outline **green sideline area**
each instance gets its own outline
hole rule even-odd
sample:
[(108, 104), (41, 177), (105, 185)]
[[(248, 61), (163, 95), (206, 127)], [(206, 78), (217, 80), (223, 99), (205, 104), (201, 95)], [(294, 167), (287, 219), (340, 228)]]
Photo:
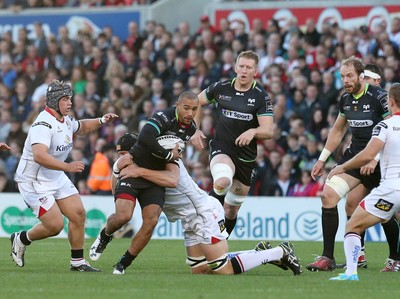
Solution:
[[(113, 266), (129, 246), (130, 239), (114, 239), (98, 262), (91, 262), (92, 265), (103, 269), (103, 273), (78, 273), (69, 271), (69, 247), (66, 239), (50, 239), (37, 242), (30, 246), (25, 255), (25, 267), (19, 269), (11, 260), (9, 239), (0, 238), (0, 297), (9, 299), (18, 298), (40, 299), (83, 298), (150, 298), (165, 299), (196, 298), (209, 299), (224, 298), (228, 299), (239, 298), (297, 298), (394, 298), (399, 296), (398, 286), (400, 273), (380, 273), (388, 252), (387, 243), (367, 243), (368, 270), (359, 270), (360, 281), (329, 281), (330, 277), (337, 275), (343, 271), (312, 273), (305, 270), (303, 274), (295, 277), (290, 270), (284, 271), (272, 265), (261, 266), (244, 274), (235, 276), (191, 275), (188, 267), (185, 263), (185, 252), (182, 240), (152, 240), (142, 253), (124, 275), (112, 275)], [(314, 259), (313, 253), (320, 254), (321, 246), (320, 242), (294, 242), (296, 254), (300, 257), (303, 267)], [(253, 248), (257, 241), (230, 241), (230, 250), (243, 250)], [(337, 260), (341, 263), (344, 259), (342, 243), (337, 243)], [(94, 239), (87, 239), (85, 247), (85, 256), (88, 257), (88, 249)], [(273, 245), (280, 244), (274, 240)]]

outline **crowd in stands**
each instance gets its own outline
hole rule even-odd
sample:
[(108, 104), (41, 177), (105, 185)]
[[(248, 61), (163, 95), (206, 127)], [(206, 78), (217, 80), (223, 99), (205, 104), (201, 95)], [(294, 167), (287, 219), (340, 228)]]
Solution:
[[(228, 20), (222, 19), (218, 25), (212, 24), (208, 16), (202, 16), (198, 28), (190, 28), (188, 22), (183, 21), (170, 33), (163, 24), (150, 19), (141, 31), (135, 21), (128, 24), (129, 35), (122, 39), (115, 35), (110, 27), (104, 27), (98, 37), (81, 31), (76, 39), (70, 38), (67, 27), (62, 26), (53, 34), (45, 36), (40, 22), (35, 23), (36, 39), (27, 39), (27, 31), (23, 28), (19, 31), (18, 40), (14, 43), (9, 32), (0, 37), (0, 142), (6, 142), (13, 150), (0, 152), (0, 191), (17, 191), (13, 177), (29, 127), (45, 104), (45, 91), (48, 84), (55, 79), (71, 82), (74, 91), (73, 112), (77, 119), (98, 117), (108, 112), (117, 113), (120, 119), (85, 138), (77, 137), (69, 160), (85, 160), (86, 170), (82, 173), (74, 174), (72, 179), (82, 194), (108, 194), (106, 190), (98, 190), (95, 183), (86, 184), (90, 180), (95, 154), (102, 161), (105, 157), (111, 162), (116, 158), (114, 147), (119, 137), (129, 131), (138, 131), (152, 113), (172, 105), (182, 91), (187, 90), (199, 93), (211, 83), (235, 77), (235, 58), (242, 50), (254, 50), (260, 57), (258, 80), (266, 87), (274, 105), (275, 137), (258, 143), (257, 172), (249, 194), (263, 196), (317, 196), (321, 192), (325, 176), (314, 182), (310, 177), (310, 171), (318, 157), (338, 113), (338, 100), (342, 90), (339, 68), (342, 59), (355, 55), (366, 63), (375, 63), (383, 70), (382, 87), (387, 88), (394, 82), (400, 80), (400, 17), (392, 18), (390, 33), (383, 23), (376, 26), (373, 33), (365, 25), (348, 31), (335, 24), (325, 23), (318, 32), (314, 18), (309, 18), (303, 28), (299, 28), (295, 19), (290, 20), (285, 28), (280, 28), (278, 21), (254, 19), (248, 32), (240, 24), (233, 30)], [(207, 150), (198, 153), (189, 143), (185, 152), (185, 162), (195, 181), (206, 191), (212, 189)], [(201, 127), (208, 139), (213, 137), (215, 125), (214, 107), (210, 106), (204, 109)], [(347, 136), (339, 150), (332, 154), (331, 167), (351, 139)]]

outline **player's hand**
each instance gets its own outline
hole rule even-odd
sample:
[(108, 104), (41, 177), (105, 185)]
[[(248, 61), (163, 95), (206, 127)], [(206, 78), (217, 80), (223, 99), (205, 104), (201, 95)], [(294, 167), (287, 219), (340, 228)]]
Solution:
[(110, 123), (114, 121), (115, 119), (119, 118), (119, 116), (113, 113), (108, 113), (104, 115), (103, 114), (102, 121), (102, 122), (106, 123)]
[(132, 158), (130, 154), (127, 154), (119, 158), (117, 165), (118, 169), (122, 170), (123, 169), (128, 166), (133, 164)]
[(318, 160), (314, 165), (311, 171), (311, 176), (316, 182), (318, 176), (319, 178), (323, 173), (324, 166), (325, 162)]
[(242, 147), (250, 144), (250, 143), (254, 138), (255, 134), (255, 130), (253, 129), (249, 129), (241, 134), (237, 139), (236, 137), (235, 143), (237, 146)]
[(74, 161), (67, 164), (67, 168), (66, 171), (68, 172), (75, 173), (82, 172), (84, 170), (85, 166), (83, 162), (81, 161)]
[(177, 143), (174, 148), (174, 149), (171, 150), (171, 152), (173, 155), (171, 159), (170, 160), (170, 161), (174, 161), (179, 160), (182, 156), (182, 154), (180, 150), (179, 151), (179, 146)]
[(120, 178), (123, 179), (132, 178), (136, 178), (140, 177), (141, 169), (140, 167), (135, 164), (131, 164), (122, 169), (120, 173)]
[(201, 130), (197, 129), (195, 133), (191, 138), (191, 142), (195, 148), (196, 150), (200, 151), (204, 149), (204, 143), (203, 139), (206, 139), (206, 137)]
[(345, 170), (342, 165), (338, 165), (336, 166), (330, 171), (328, 175), (328, 179), (330, 179), (334, 176), (345, 172)]
[(360, 174), (363, 175), (370, 175), (374, 172), (378, 162), (374, 159), (371, 161), (366, 165), (360, 168)]
[(11, 147), (4, 143), (0, 143), (0, 150), (11, 150)]

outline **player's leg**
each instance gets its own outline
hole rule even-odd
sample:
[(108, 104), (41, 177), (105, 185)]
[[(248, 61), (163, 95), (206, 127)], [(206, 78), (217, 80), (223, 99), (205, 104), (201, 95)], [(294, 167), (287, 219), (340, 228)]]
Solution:
[(238, 212), (241, 206), (245, 200), (250, 188), (250, 187), (245, 185), (238, 180), (233, 178), (233, 183), (230, 189), (225, 198), (224, 208), (225, 212), (225, 224), (228, 234), (230, 235), (236, 225)]
[[(212, 274), (211, 268), (209, 267), (205, 256), (201, 244), (198, 244), (194, 245), (186, 246), (186, 254), (187, 252), (186, 264), (190, 266), (192, 275), (193, 274)], [(187, 237), (190, 237), (185, 234), (185, 242), (187, 242)]]
[(114, 268), (113, 274), (124, 274), (126, 268), (130, 266), (133, 261), (150, 241), (153, 232), (158, 222), (165, 200), (165, 188), (158, 186), (153, 186), (141, 190), (137, 197), (142, 210), (142, 225), (132, 240), (130, 247), (120, 259)]
[(322, 256), (318, 257), (316, 261), (307, 265), (306, 268), (310, 271), (330, 271), (335, 269), (334, 251), (335, 239), (339, 224), (339, 219), (337, 205), (341, 198), (344, 198), (349, 192), (351, 190), (360, 183), (360, 180), (345, 173), (343, 174), (337, 175), (326, 181), (321, 197), (322, 205), (322, 219), (323, 241), (323, 251)]
[(78, 193), (56, 201), (59, 207), (62, 214), (69, 220), (68, 225), (68, 237), (71, 248), (71, 271), (88, 272), (100, 272), (101, 270), (91, 267), (86, 261), (84, 257), (85, 224), (86, 218), (86, 212), (82, 202)]
[(213, 188), (210, 195), (218, 199), (222, 206), (224, 203), (224, 199), (232, 184), (233, 178), (235, 172), (235, 168), (234, 164), (229, 156), (225, 154), (220, 154), (213, 156), (211, 156), (210, 167), (211, 174), (213, 178)]
[[(349, 192), (349, 194), (347, 195), (345, 207), (347, 218), (349, 220), (351, 216), (363, 198), (364, 198), (368, 195), (370, 191), (366, 188), (365, 188), (363, 184), (359, 184), (359, 185)], [(358, 267), (361, 268), (367, 268), (367, 265), (365, 253), (365, 231), (360, 233), (361, 241), (361, 248), (360, 253), (358, 259)]]
[(361, 240), (360, 233), (364, 231), (369, 227), (373, 225), (382, 221), (381, 219), (369, 213), (359, 206), (354, 212), (352, 216), (346, 225), (346, 232), (344, 240), (344, 247), (346, 259), (346, 269), (345, 273), (330, 279), (333, 280), (358, 280), (357, 268), (359, 251), (361, 250)]

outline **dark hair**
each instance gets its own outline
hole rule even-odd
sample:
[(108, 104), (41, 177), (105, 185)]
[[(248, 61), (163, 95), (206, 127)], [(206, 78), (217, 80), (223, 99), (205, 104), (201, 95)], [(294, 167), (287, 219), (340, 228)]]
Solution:
[(129, 151), (137, 141), (138, 135), (134, 133), (126, 133), (118, 139), (116, 147), (117, 152), (118, 151)]
[(368, 70), (374, 73), (375, 73), (381, 77), (383, 77), (383, 73), (381, 69), (378, 65), (372, 64), (366, 64), (364, 68), (364, 70)]

